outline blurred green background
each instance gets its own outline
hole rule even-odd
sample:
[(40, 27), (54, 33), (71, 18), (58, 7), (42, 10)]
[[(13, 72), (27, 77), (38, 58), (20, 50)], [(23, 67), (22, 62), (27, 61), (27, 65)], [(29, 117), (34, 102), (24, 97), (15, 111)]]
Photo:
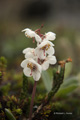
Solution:
[[(32, 40), (25, 37), (24, 33), (20, 32), (25, 28), (29, 28), (33, 30), (40, 28), (41, 24), (45, 24), (41, 31), (44, 35), (45, 32), (51, 31), (55, 33), (56, 33), (56, 40), (52, 42), (55, 44), (55, 56), (57, 57), (57, 61), (62, 60), (64, 60), (71, 56), (73, 62), (67, 65), (66, 66), (66, 70), (64, 83), (58, 93), (56, 94), (55, 99), (59, 98), (60, 99), (65, 101), (65, 96), (68, 100), (70, 98), (75, 104), (75, 106), (79, 104), (80, 103), (76, 102), (80, 97), (80, 92), (79, 94), (80, 88), (80, 0), (59, 0), (61, 1), (55, 0), (19, 0), (15, 1), (11, 0), (4, 1), (6, 0), (0, 0), (0, 56), (4, 56), (7, 60), (8, 68), (7, 66), (6, 74), (2, 83), (2, 85), (6, 85), (7, 84), (9, 89), (7, 89), (9, 93), (9, 95), (16, 94), (18, 95), (21, 90), (22, 84), (22, 70), (20, 66), (20, 64), (24, 58), (24, 55), (22, 54), (22, 50), (28, 47), (35, 47), (37, 43), (33, 44)], [(45, 93), (45, 91), (50, 91), (52, 82), (52, 69), (58, 65), (54, 65), (56, 66), (50, 68), (47, 72), (48, 72), (47, 81), (48, 81), (46, 84), (44, 75), (42, 75), (43, 80), (44, 82), (44, 86), (40, 81), (40, 86), (38, 86), (38, 93)], [(6, 95), (6, 89), (4, 89), (4, 95)], [(29, 86), (31, 90), (28, 91), (31, 93), (32, 87)], [(78, 116), (80, 112), (78, 110)], [(31, 78), (32, 83), (33, 85), (33, 81)], [(11, 83), (11, 85), (9, 84), (7, 83)], [(45, 85), (45, 90), (44, 88)]]

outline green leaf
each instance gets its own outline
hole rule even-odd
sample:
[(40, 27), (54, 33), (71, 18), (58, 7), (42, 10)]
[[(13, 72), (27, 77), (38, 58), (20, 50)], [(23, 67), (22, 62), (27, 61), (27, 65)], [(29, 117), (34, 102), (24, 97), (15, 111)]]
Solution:
[(56, 94), (57, 97), (64, 97), (68, 95), (68, 94), (72, 92), (80, 85), (78, 80), (77, 77), (73, 76), (74, 77), (71, 77), (67, 79), (65, 79), (59, 90)]
[(60, 88), (58, 92), (56, 93), (55, 97), (62, 97), (60, 98), (65, 97), (66, 97), (66, 96), (77, 88), (77, 85), (73, 84), (68, 87), (64, 88)]
[(16, 120), (16, 119), (12, 113), (6, 108), (5, 107), (5, 112), (7, 117), (8, 117), (9, 120)]
[(63, 85), (62, 83), (61, 88), (64, 88), (69, 86), (73, 84), (78, 85), (79, 81), (78, 83), (78, 80), (76, 76), (73, 76), (69, 78), (64, 80)]
[(47, 91), (49, 92), (51, 90), (52, 86), (52, 82), (49, 75), (47, 71), (43, 71), (42, 74), (42, 78)]

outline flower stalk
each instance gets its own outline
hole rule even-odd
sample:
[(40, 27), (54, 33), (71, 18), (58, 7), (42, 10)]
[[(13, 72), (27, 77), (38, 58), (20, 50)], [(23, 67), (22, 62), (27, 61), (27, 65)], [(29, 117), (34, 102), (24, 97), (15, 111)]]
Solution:
[(32, 113), (34, 101), (36, 90), (37, 81), (35, 81), (33, 89), (31, 101), (30, 106), (30, 111), (29, 116), (29, 120), (32, 120)]

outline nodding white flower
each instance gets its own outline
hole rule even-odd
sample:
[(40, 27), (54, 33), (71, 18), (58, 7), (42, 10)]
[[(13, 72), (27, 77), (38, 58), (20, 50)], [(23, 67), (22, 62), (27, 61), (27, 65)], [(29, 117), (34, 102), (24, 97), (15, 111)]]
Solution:
[(35, 33), (37, 32), (30, 30), (32, 29), (27, 28), (21, 31), (24, 32), (25, 32), (25, 36), (27, 36), (29, 38), (33, 38), (34, 41), (34, 37), (37, 42), (41, 42), (41, 40), (40, 36)]
[(56, 34), (52, 32), (47, 32), (49, 33), (45, 33), (45, 36), (43, 40), (51, 40), (51, 41), (55, 40), (56, 36)]
[(48, 55), (45, 59), (38, 59), (39, 62), (42, 67), (42, 70), (47, 70), (49, 68), (49, 64), (53, 65), (56, 64), (57, 61), (55, 56)]
[(32, 59), (24, 59), (26, 60), (22, 61), (21, 66), (23, 69), (24, 74), (29, 77), (32, 76), (33, 76), (34, 80), (37, 81), (40, 79), (41, 75), (42, 68), (41, 67), (37, 62)]
[(41, 41), (41, 45), (40, 43), (37, 48), (36, 47), (35, 52), (39, 58), (44, 59), (46, 56), (46, 54), (53, 55), (55, 51), (53, 47), (54, 45), (52, 42), (48, 41), (43, 41), (42, 43)]
[(35, 49), (33, 48), (27, 48), (23, 50), (24, 55), (25, 53), (25, 58), (31, 58), (35, 59), (36, 55), (35, 57)]

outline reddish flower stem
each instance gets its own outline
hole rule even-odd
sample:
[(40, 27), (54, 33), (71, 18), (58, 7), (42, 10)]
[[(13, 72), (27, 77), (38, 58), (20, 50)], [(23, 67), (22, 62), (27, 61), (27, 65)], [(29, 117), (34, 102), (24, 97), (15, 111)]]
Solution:
[(32, 120), (32, 113), (34, 100), (36, 89), (37, 81), (35, 81), (32, 93), (31, 103), (30, 106), (29, 119), (30, 120)]

